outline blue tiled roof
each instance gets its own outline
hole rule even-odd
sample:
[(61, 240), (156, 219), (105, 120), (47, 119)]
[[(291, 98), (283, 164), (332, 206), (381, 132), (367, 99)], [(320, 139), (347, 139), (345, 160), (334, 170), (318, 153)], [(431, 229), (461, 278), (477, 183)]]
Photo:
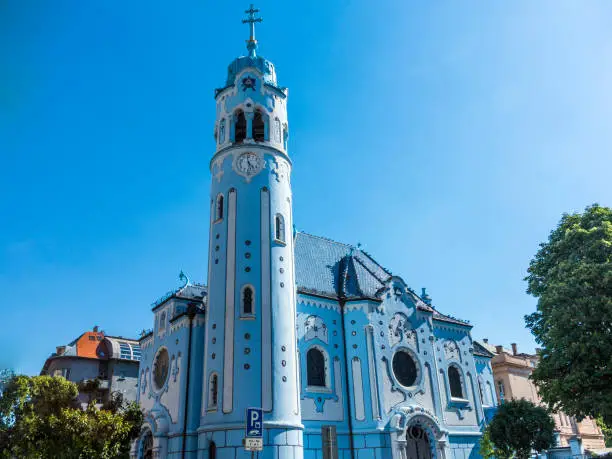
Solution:
[[(336, 299), (338, 298), (353, 299), (363, 298), (380, 299), (381, 290), (386, 286), (392, 274), (378, 263), (368, 254), (357, 247), (341, 243), (325, 238), (304, 233), (299, 231), (295, 237), (295, 253), (296, 285), (298, 292), (308, 293)], [(433, 313), (433, 319), (464, 326), (470, 326), (468, 322), (445, 315), (441, 313), (431, 306), (423, 302), (414, 292), (410, 290), (419, 308)]]
[(296, 281), (298, 290), (329, 297), (360, 298), (376, 298), (377, 293), (391, 276), (389, 272), (359, 248), (298, 231), (295, 238)]

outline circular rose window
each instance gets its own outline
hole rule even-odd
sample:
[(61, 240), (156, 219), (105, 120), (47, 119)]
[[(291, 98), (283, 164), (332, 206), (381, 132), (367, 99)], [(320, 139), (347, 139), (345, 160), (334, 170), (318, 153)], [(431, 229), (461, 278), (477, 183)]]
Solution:
[(416, 363), (408, 352), (400, 350), (393, 356), (392, 366), (393, 368), (393, 372), (398, 382), (403, 386), (408, 387), (414, 385), (418, 376)]
[(169, 371), (169, 356), (167, 351), (164, 347), (158, 351), (158, 352), (154, 362), (153, 379), (156, 389), (161, 389), (164, 385), (167, 379)]

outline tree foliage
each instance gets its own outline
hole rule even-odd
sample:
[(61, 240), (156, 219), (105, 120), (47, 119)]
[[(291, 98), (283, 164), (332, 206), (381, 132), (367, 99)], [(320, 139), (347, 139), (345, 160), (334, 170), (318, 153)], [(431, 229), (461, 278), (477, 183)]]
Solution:
[(603, 419), (601, 417), (596, 419), (597, 426), (601, 429), (604, 436), (605, 446), (608, 448), (612, 447), (612, 427), (610, 427), (604, 423)]
[(519, 459), (529, 458), (532, 450), (540, 452), (554, 446), (554, 421), (545, 408), (537, 406), (526, 399), (508, 401), (500, 405), (487, 430), (495, 449), (495, 457), (505, 458), (512, 457), (513, 453)]
[(142, 420), (142, 414), (136, 404), (127, 404), (114, 405), (114, 410), (98, 410), (92, 402), (84, 411), (78, 407), (77, 400), (78, 390), (76, 385), (61, 377), (41, 376), (32, 377), (24, 376), (15, 376), (9, 381), (0, 397), (0, 457), (41, 458), (54, 457), (71, 458), (109, 458), (128, 457), (130, 440), (137, 436)]
[(484, 459), (491, 459), (496, 457), (496, 453), (494, 445), (492, 441), (491, 441), (489, 428), (487, 427), (483, 433), (479, 443), (479, 452), (480, 456)]
[(581, 214), (563, 215), (558, 227), (553, 230), (547, 242), (541, 245), (528, 270), (528, 292), (538, 298), (537, 312), (525, 317), (527, 325), (543, 348), (540, 361), (532, 376), (543, 400), (556, 410), (561, 410), (580, 419), (585, 416), (601, 417), (607, 425), (612, 425), (612, 209), (592, 204)]

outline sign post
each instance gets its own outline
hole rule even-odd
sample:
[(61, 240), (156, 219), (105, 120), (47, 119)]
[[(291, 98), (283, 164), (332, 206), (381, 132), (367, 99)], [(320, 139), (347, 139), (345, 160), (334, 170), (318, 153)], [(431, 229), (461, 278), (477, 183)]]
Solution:
[(263, 412), (262, 408), (247, 408), (246, 413), (246, 425), (245, 450), (250, 451), (263, 451)]

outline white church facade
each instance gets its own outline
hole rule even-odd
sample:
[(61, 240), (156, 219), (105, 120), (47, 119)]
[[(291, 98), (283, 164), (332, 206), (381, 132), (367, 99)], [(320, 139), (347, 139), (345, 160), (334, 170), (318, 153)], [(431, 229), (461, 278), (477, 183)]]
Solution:
[[(278, 84), (273, 64), (256, 54), (254, 27), (256, 10), (251, 7), (247, 21), (251, 29), (247, 56), (236, 58), (229, 66), (226, 84), (216, 91), (215, 151), (211, 159), (210, 229), (207, 285), (188, 283), (154, 304), (154, 330), (141, 338), (138, 400), (145, 413), (145, 423), (131, 450), (132, 458), (283, 459), (382, 459), (477, 458), (480, 434), (496, 401), (489, 352), (471, 339), (471, 324), (439, 313), (424, 291), (418, 296), (400, 276), (393, 275), (360, 248), (293, 230), (291, 178), (292, 164), (288, 151), (287, 89)], [(261, 407), (264, 413), (263, 451), (252, 454), (243, 448), (246, 408)]]

